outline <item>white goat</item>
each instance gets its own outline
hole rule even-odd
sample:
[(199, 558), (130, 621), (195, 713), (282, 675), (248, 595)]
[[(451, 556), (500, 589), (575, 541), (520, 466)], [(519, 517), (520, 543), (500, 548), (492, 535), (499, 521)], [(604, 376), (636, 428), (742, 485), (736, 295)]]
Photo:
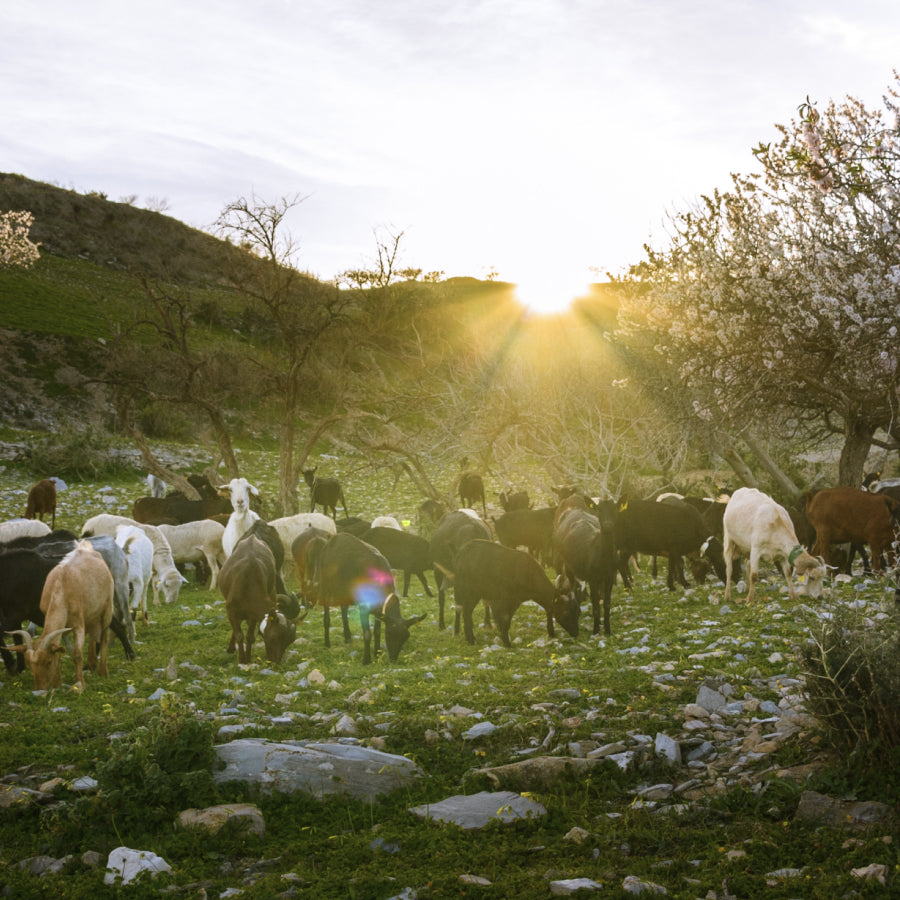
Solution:
[(302, 513), (272, 520), (268, 524), (275, 528), (278, 534), (285, 551), (283, 571), (287, 569), (293, 564), (292, 547), (294, 542), (298, 536), (309, 528), (315, 528), (333, 535), (338, 533), (334, 519), (324, 514), (312, 512), (314, 513)]
[(225, 485), (217, 486), (217, 490), (220, 495), (230, 498), (233, 510), (226, 526), (222, 541), (224, 554), (226, 558), (231, 555), (237, 542), (252, 526), (254, 521), (261, 517), (250, 508), (250, 495), (259, 496), (258, 489), (244, 478), (235, 478)]
[(154, 548), (150, 539), (139, 527), (130, 525), (119, 525), (116, 532), (116, 542), (125, 552), (128, 571), (128, 593), (131, 611), (136, 611), (139, 607), (144, 625), (149, 622), (147, 611), (147, 593), (152, 581)]
[(0, 523), (0, 543), (5, 543), (21, 537), (41, 537), (51, 532), (50, 526), (38, 519), (17, 518)]
[(152, 473), (148, 473), (146, 480), (151, 497), (161, 499), (166, 496), (167, 485), (165, 481)]
[(100, 514), (89, 519), (82, 527), (82, 535), (103, 534), (115, 537), (118, 525), (131, 525), (140, 528), (152, 542), (154, 548), (153, 559), (153, 570), (155, 576), (152, 580), (154, 603), (158, 605), (160, 589), (167, 604), (176, 601), (181, 585), (187, 581), (175, 567), (170, 547), (166, 539), (156, 526), (140, 523), (126, 517), (109, 514)]
[(814, 598), (821, 596), (824, 569), (820, 561), (813, 557), (799, 544), (794, 527), (786, 510), (767, 495), (753, 488), (741, 488), (736, 490), (728, 502), (723, 518), (726, 577), (725, 601), (730, 600), (733, 558), (738, 555), (749, 555), (748, 593), (746, 599), (747, 604), (754, 602), (754, 581), (757, 576), (760, 558), (770, 559), (780, 568), (787, 582), (791, 600), (796, 600), (796, 593), (792, 580), (791, 568), (798, 575), (805, 575), (807, 580), (806, 594)]
[(178, 525), (168, 525), (164, 524), (157, 526), (169, 543), (174, 561), (179, 564), (205, 561), (211, 572), (209, 588), (214, 589), (217, 584), (217, 579), (220, 566), (224, 563), (223, 537), (226, 527), (210, 518)]
[(379, 516), (374, 518), (371, 524), (371, 528), (380, 527), (387, 527), (399, 530), (404, 530), (401, 524), (397, 518), (392, 516)]

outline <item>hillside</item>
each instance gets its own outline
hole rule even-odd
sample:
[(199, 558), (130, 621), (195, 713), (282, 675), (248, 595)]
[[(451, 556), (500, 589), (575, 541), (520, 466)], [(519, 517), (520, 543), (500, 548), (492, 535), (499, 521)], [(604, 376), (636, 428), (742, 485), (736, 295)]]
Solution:
[(161, 213), (135, 207), (123, 202), (115, 202), (98, 193), (85, 194), (32, 180), (16, 174), (0, 173), (0, 210), (30, 210), (35, 219), (31, 234), (33, 240), (40, 242), (42, 254), (79, 259), (117, 270), (166, 279), (171, 282), (207, 286), (224, 284), (222, 274), (231, 258), (239, 252), (234, 246)]

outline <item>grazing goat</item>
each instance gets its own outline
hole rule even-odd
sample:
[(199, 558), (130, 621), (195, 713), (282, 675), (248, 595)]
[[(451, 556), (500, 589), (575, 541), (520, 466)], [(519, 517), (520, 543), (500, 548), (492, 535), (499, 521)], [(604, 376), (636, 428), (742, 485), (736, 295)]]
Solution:
[(471, 644), (475, 643), (472, 613), (479, 600), (485, 600), (490, 607), (504, 646), (510, 647), (509, 629), (512, 617), (521, 604), (531, 599), (545, 610), (548, 637), (555, 638), (554, 619), (573, 637), (577, 637), (580, 606), (573, 594), (562, 594), (546, 575), (540, 563), (527, 553), (486, 540), (476, 539), (463, 545), (456, 555), (452, 572), (446, 573), (454, 585), (457, 612), (454, 633), (459, 635), (459, 611), (463, 618), (465, 638)]
[(153, 559), (154, 577), (152, 581), (153, 601), (155, 606), (159, 604), (159, 594), (162, 590), (164, 603), (171, 604), (177, 600), (181, 585), (187, 581), (176, 568), (170, 546), (157, 526), (137, 522), (130, 518), (109, 514), (99, 514), (86, 521), (82, 528), (82, 536), (88, 537), (94, 534), (105, 534), (115, 538), (117, 529), (121, 525), (129, 525), (138, 526), (147, 536), (154, 546)]
[(292, 546), (299, 535), (311, 528), (326, 532), (330, 535), (337, 534), (337, 527), (334, 519), (322, 513), (310, 512), (312, 513), (303, 513), (271, 520), (268, 524), (274, 528), (281, 542), (282, 550), (280, 568), (288, 561), (293, 559), (292, 554)]
[(382, 527), (392, 528), (400, 531), (404, 530), (402, 525), (396, 517), (383, 515), (384, 516), (378, 516), (373, 519), (371, 524), (371, 528)]
[[(363, 664), (372, 662), (370, 616), (374, 617), (374, 656), (380, 651), (380, 626), (385, 624), (385, 643), (390, 661), (396, 662), (401, 649), (408, 639), (410, 627), (425, 618), (424, 614), (404, 619), (400, 613), (399, 599), (394, 592), (394, 581), (388, 561), (373, 547), (351, 535), (339, 533), (328, 540), (318, 555), (318, 598), (324, 610), (325, 647), (330, 647), (330, 607), (337, 607), (343, 609), (354, 606), (358, 609), (364, 644)], [(343, 617), (345, 643), (350, 640), (347, 618)]]
[[(446, 593), (450, 580), (443, 572), (452, 571), (456, 555), (460, 548), (470, 540), (479, 539), (490, 540), (492, 536), (489, 527), (483, 521), (467, 512), (456, 510), (447, 513), (439, 522), (432, 536), (430, 544), (430, 556), (434, 566), (438, 590), (439, 612), (439, 629), (445, 628), (445, 618), (444, 614)], [(490, 624), (489, 607), (485, 607), (485, 625)]]
[[(275, 580), (276, 565), (274, 555), (265, 542), (253, 534), (243, 536), (219, 572), (219, 588), (225, 599), (226, 613), (232, 630), (227, 652), (232, 653), (237, 647), (239, 663), (246, 664), (251, 663), (251, 652), (257, 626), (268, 615), (275, 614), (277, 607)], [(245, 636), (241, 626), (245, 621), (247, 625)]]
[(219, 494), (230, 498), (232, 509), (222, 540), (223, 549), (226, 559), (230, 556), (242, 535), (261, 517), (251, 509), (251, 495), (259, 496), (258, 489), (244, 478), (234, 478), (228, 484), (218, 487)]
[(736, 490), (728, 502), (723, 519), (726, 583), (724, 599), (730, 601), (733, 561), (737, 555), (749, 555), (747, 604), (752, 603), (755, 597), (754, 590), (760, 559), (771, 559), (781, 570), (786, 580), (791, 600), (796, 600), (797, 595), (792, 579), (792, 572), (806, 577), (808, 596), (815, 598), (821, 596), (824, 571), (822, 564), (800, 545), (789, 515), (785, 509), (770, 497), (757, 489), (744, 487)]
[(608, 501), (598, 505), (595, 513), (573, 504), (572, 498), (579, 495), (571, 495), (561, 502), (553, 529), (553, 543), (554, 565), (558, 574), (575, 589), (576, 598), (581, 590), (575, 586), (581, 583), (587, 584), (591, 602), (593, 634), (600, 634), (600, 603), (602, 598), (603, 608), (603, 629), (606, 636), (610, 635), (611, 594), (616, 577), (616, 537), (617, 519), (615, 503)]
[(230, 499), (219, 495), (218, 491), (204, 475), (188, 475), (187, 481), (199, 492), (200, 498), (196, 500), (189, 499), (177, 490), (161, 498), (153, 497), (143, 497), (136, 500), (132, 508), (132, 517), (139, 522), (149, 524), (183, 524), (208, 518), (222, 514), (229, 515), (232, 510)]
[(266, 658), (273, 663), (279, 663), (287, 649), (296, 639), (296, 623), (280, 610), (267, 614), (259, 624), (259, 631), (262, 636), (266, 650)]
[(22, 537), (42, 537), (51, 533), (51, 527), (39, 520), (31, 520), (23, 518), (19, 518), (0, 523), (0, 543), (6, 544)]
[(51, 523), (51, 529), (55, 529), (55, 517), (57, 506), (57, 490), (55, 482), (51, 479), (43, 479), (31, 487), (27, 499), (25, 515), (26, 520), (38, 518), (43, 522), (44, 514), (50, 514), (52, 518)]
[(426, 570), (432, 568), (429, 541), (423, 537), (388, 526), (378, 526), (374, 525), (363, 537), (365, 541), (383, 554), (393, 569), (403, 571), (404, 575), (403, 597), (407, 597), (411, 576), (416, 574), (427, 596), (433, 596), (425, 575)]
[(476, 503), (480, 501), (484, 515), (486, 516), (485, 493), (484, 483), (481, 475), (471, 472), (467, 472), (462, 474), (459, 481), (458, 490), (461, 506), (473, 508)]
[(23, 638), (24, 644), (13, 648), (24, 653), (26, 663), (33, 673), (37, 690), (46, 690), (61, 686), (60, 654), (65, 650), (60, 642), (61, 635), (72, 630), (74, 639), (73, 652), (76, 690), (84, 690), (83, 659), (84, 643), (88, 640), (88, 669), (96, 668), (99, 647), (99, 674), (108, 676), (107, 659), (108, 628), (112, 619), (114, 587), (112, 575), (99, 553), (86, 541), (78, 541), (76, 548), (47, 574), (40, 605), (44, 616), (44, 632), (36, 642), (27, 631), (17, 631)]
[(674, 591), (676, 578), (683, 587), (687, 587), (682, 557), (691, 554), (702, 554), (712, 563), (717, 575), (724, 580), (726, 574), (721, 543), (713, 536), (697, 510), (676, 496), (661, 501), (629, 500), (621, 505), (618, 515), (616, 532), (619, 554), (619, 569), (624, 583), (630, 587), (631, 579), (628, 569), (628, 558), (638, 552), (668, 556), (667, 588)]
[(321, 505), (325, 514), (331, 509), (332, 518), (336, 518), (336, 509), (339, 502), (343, 508), (346, 517), (348, 513), (343, 491), (339, 481), (335, 478), (322, 478), (315, 475), (317, 467), (310, 469), (303, 470), (303, 477), (310, 490), (310, 512), (314, 512), (317, 504)]
[(497, 495), (504, 512), (529, 509), (531, 505), (529, 496), (526, 490), (519, 491), (501, 492)]
[(551, 551), (554, 521), (556, 516), (556, 506), (536, 509), (512, 509), (493, 521), (499, 542), (505, 546), (512, 548), (526, 547), (537, 558), (549, 563)]
[(211, 572), (209, 589), (214, 590), (217, 585), (218, 572), (225, 559), (222, 541), (225, 530), (225, 526), (211, 519), (205, 519), (176, 525), (158, 525), (159, 529), (168, 542), (176, 565), (181, 564), (205, 562)]
[(154, 546), (139, 526), (127, 525), (119, 525), (116, 534), (116, 542), (125, 554), (127, 565), (129, 602), (133, 617), (139, 608), (144, 625), (149, 623), (147, 608), (147, 595), (152, 579)]
[(318, 567), (319, 555), (324, 546), (333, 536), (332, 532), (313, 527), (311, 527), (300, 533), (294, 541), (291, 548), (291, 556), (294, 561), (296, 576), (300, 584), (300, 589), (306, 605), (311, 606), (318, 604)]
[[(25, 620), (43, 626), (44, 616), (39, 606), (47, 575), (64, 557), (75, 549), (77, 538), (70, 532), (58, 530), (42, 539), (32, 538), (21, 538), (11, 544), (0, 545), (0, 632), (19, 629)], [(110, 627), (121, 643), (127, 659), (133, 659), (135, 654), (132, 645), (135, 636), (128, 609), (127, 565), (123, 551), (108, 536), (98, 536), (87, 539), (103, 558), (114, 580), (114, 612)], [(9, 672), (20, 671), (24, 668), (24, 658), (20, 653), (17, 664), (5, 647), (0, 633), (0, 653)]]
[(806, 511), (810, 524), (815, 529), (816, 539), (812, 554), (821, 555), (827, 565), (831, 561), (830, 544), (849, 541), (853, 544), (869, 544), (872, 565), (876, 572), (882, 573), (885, 553), (892, 566), (896, 556), (893, 546), (897, 524), (900, 519), (900, 502), (889, 496), (881, 493), (873, 493), (850, 487), (836, 487), (819, 491), (808, 498)]

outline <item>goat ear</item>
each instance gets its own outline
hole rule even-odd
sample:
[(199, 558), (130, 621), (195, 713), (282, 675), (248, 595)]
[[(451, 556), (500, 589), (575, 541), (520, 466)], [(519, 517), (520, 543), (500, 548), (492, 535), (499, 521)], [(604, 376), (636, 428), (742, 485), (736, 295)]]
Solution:
[(413, 616), (405, 620), (406, 627), (410, 627), (424, 620), (427, 616), (427, 614), (420, 614), (422, 615)]
[(248, 483), (248, 488), (250, 492), (251, 493), (258, 498), (259, 494), (258, 488), (253, 485), (249, 484)]

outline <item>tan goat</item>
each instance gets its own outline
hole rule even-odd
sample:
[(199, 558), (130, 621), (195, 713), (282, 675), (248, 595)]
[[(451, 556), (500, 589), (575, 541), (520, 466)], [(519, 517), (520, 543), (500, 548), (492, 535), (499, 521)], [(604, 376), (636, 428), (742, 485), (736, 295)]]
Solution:
[(72, 630), (74, 639), (75, 690), (84, 690), (83, 652), (86, 639), (88, 643), (88, 666), (92, 671), (97, 665), (97, 647), (99, 643), (99, 674), (108, 676), (107, 657), (108, 628), (113, 614), (114, 582), (106, 563), (88, 541), (79, 541), (76, 546), (48, 575), (42, 592), (40, 606), (45, 618), (43, 634), (36, 641), (25, 631), (14, 632), (22, 637), (25, 643), (13, 649), (24, 653), (26, 663), (34, 675), (36, 689), (43, 690), (62, 686), (60, 656), (65, 651), (60, 641), (63, 634)]

